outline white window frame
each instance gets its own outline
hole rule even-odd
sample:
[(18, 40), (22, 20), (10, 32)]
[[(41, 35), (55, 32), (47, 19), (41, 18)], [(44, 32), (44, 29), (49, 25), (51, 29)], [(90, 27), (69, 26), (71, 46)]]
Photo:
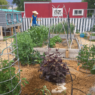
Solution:
[[(73, 9), (73, 16), (83, 16), (84, 12), (84, 9)], [(82, 14), (74, 14), (76, 10), (79, 11), (81, 10), (82, 12)]]
[[(63, 16), (63, 8), (52, 8), (52, 16)], [(61, 10), (61, 14), (57, 15), (59, 14), (55, 15), (54, 12), (56, 10)]]

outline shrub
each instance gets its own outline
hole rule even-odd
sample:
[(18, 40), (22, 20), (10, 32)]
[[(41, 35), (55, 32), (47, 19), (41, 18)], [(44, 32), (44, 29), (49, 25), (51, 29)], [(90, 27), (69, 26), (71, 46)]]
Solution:
[[(65, 33), (66, 32), (67, 34), (67, 30), (69, 33), (68, 27), (68, 23), (66, 22), (64, 23), (64, 21), (62, 26), (62, 23), (60, 23), (56, 25), (55, 24), (55, 28), (54, 25), (50, 27), (50, 32), (52, 33), (54, 30), (54, 33)], [(75, 26), (72, 24), (70, 24), (70, 29), (72, 34), (73, 33)], [(64, 28), (63, 27), (64, 24)], [(65, 32), (64, 30), (65, 28)]]
[[(20, 81), (19, 78), (19, 72), (17, 75), (15, 73), (15, 68), (13, 67), (8, 67), (12, 65), (11, 64), (14, 62), (12, 61), (8, 62), (8, 60), (5, 60), (1, 61), (0, 59), (1, 64), (0, 65), (0, 69), (1, 69), (3, 70), (1, 71), (0, 72), (0, 95), (3, 95), (5, 93), (9, 93), (5, 95), (18, 95), (21, 89), (20, 86), (21, 85), (17, 83)], [(23, 82), (22, 83), (24, 86), (26, 82), (28, 85), (28, 83), (25, 78), (22, 78)], [(11, 80), (8, 80), (12, 78), (13, 77), (13, 78), (11, 82)], [(13, 76), (15, 75), (16, 75), (14, 78)], [(14, 91), (11, 90), (15, 89), (14, 90)], [(11, 91), (13, 92), (8, 92)], [(3, 69), (1, 68), (5, 68)], [(7, 82), (4, 82), (5, 81)], [(11, 83), (12, 81), (12, 84)]]
[[(30, 64), (30, 60), (29, 60), (31, 56), (31, 54), (33, 50), (33, 42), (29, 33), (27, 32), (23, 32), (21, 33), (17, 33), (17, 41), (18, 49), (18, 53), (17, 55), (17, 50), (14, 51), (16, 55), (16, 58), (18, 54), (19, 55), (19, 59), (22, 65), (23, 64), (24, 65), (28, 63)], [(16, 39), (14, 39), (13, 45), (14, 43), (14, 48), (17, 48), (15, 44), (16, 44)]]
[(52, 54), (51, 54), (48, 52), (45, 53), (45, 57), (43, 57), (43, 60), (40, 68), (39, 71), (43, 73), (42, 74), (41, 77), (44, 78), (45, 78), (45, 80), (56, 83), (61, 83), (65, 82), (65, 80), (67, 72), (69, 72), (69, 70), (66, 65), (66, 63), (63, 63), (61, 58), (60, 56), (59, 58), (60, 54), (56, 48), (56, 52)]
[(29, 31), (32, 41), (33, 39), (34, 47), (37, 46), (42, 46), (44, 42), (48, 39), (48, 28), (44, 26), (39, 26), (41, 27), (37, 26), (36, 27), (32, 27)]
[(55, 45), (55, 43), (58, 42), (62, 42), (62, 40), (59, 36), (59, 35), (55, 36), (54, 37), (50, 39), (50, 47), (56, 46)]
[(93, 27), (89, 30), (93, 32), (94, 31), (95, 33), (95, 25), (93, 25)]
[[(78, 56), (77, 57), (77, 61), (78, 59), (79, 63), (81, 63), (83, 68), (88, 69), (90, 69), (91, 70), (94, 64), (95, 63), (93, 59), (95, 55), (95, 53), (91, 53), (94, 52), (95, 50), (93, 51), (93, 46), (90, 50), (88, 46), (87, 48), (87, 45), (84, 45), (84, 49), (83, 47), (79, 52)], [(95, 46), (94, 45), (94, 47), (95, 47)], [(91, 52), (91, 51), (92, 51), (93, 52)]]
[(95, 36), (94, 32), (93, 34), (92, 32), (91, 36)]

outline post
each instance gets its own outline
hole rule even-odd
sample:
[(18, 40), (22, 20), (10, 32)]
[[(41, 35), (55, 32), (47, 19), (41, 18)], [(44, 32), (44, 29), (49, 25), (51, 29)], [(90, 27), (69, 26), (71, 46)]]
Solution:
[(3, 35), (2, 26), (0, 26), (0, 40), (3, 40)]
[(19, 33), (20, 31), (20, 27), (18, 25), (17, 29)]
[(11, 35), (13, 35), (13, 26), (11, 29)]

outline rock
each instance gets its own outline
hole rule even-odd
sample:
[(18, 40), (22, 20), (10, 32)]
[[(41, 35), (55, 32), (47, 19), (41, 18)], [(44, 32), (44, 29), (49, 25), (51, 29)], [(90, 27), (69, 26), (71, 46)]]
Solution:
[(59, 86), (51, 91), (53, 92), (51, 93), (61, 93), (66, 90), (66, 89), (65, 85), (64, 87), (65, 83), (61, 84), (56, 84)]

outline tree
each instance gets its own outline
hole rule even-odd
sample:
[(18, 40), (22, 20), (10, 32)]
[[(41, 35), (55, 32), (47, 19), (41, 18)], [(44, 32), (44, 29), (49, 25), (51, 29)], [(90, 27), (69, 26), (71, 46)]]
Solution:
[(95, 0), (82, 0), (82, 2), (88, 2), (88, 9), (94, 9), (95, 7), (94, 2), (95, 4)]
[[(8, 5), (8, 2), (5, 0), (0, 0), (0, 5)], [(3, 6), (2, 8), (8, 8), (4, 6)], [(1, 8), (1, 7), (0, 6), (0, 8)]]
[[(95, 9), (95, 4), (94, 6), (95, 0), (82, 0), (82, 2), (88, 2), (88, 9)], [(91, 10), (87, 11), (88, 18), (89, 17), (91, 17), (94, 11), (92, 10)]]
[(24, 11), (24, 1), (35, 1), (33, 2), (37, 1), (40, 2), (41, 1), (45, 2), (43, 1), (52, 1), (50, 0), (13, 0), (13, 2), (12, 3), (17, 5), (18, 6), (17, 10)]

